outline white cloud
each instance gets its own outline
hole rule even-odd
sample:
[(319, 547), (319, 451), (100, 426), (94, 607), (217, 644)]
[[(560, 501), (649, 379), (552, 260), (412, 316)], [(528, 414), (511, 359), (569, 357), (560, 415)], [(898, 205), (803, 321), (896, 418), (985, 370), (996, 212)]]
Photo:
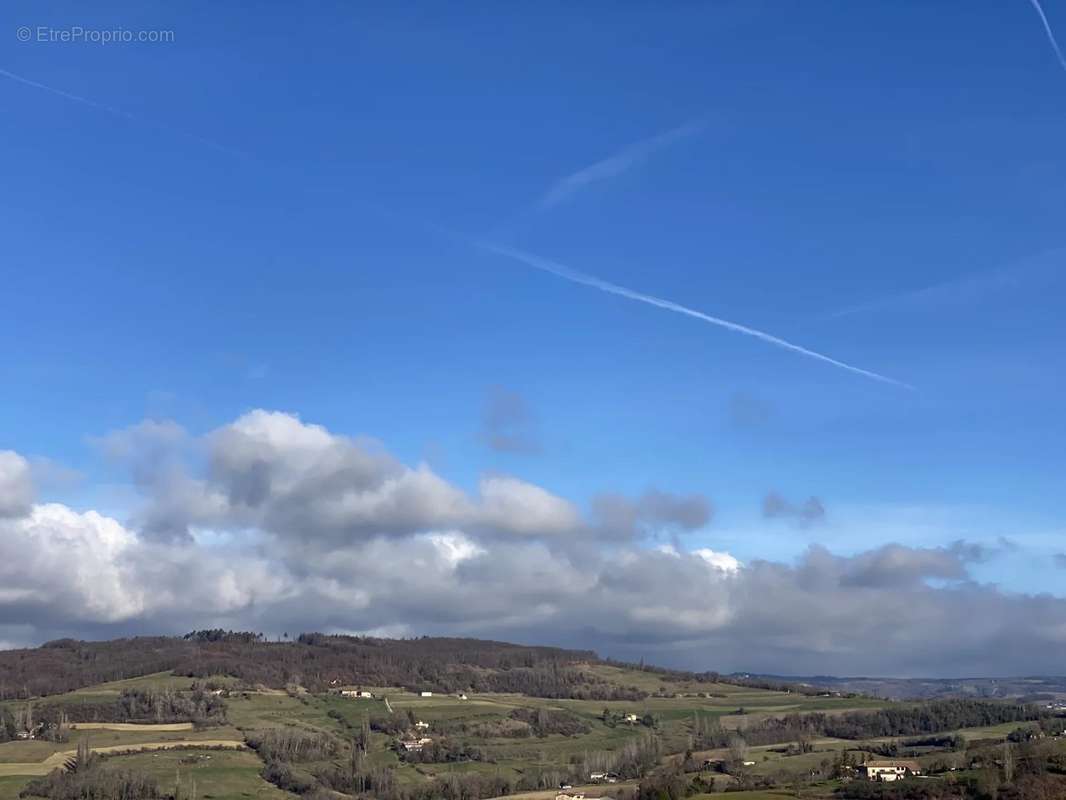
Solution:
[(29, 462), (17, 453), (7, 450), (0, 450), (0, 518), (21, 516), (27, 513), (33, 500), (34, 490)]
[[(541, 487), (509, 476), (488, 476), (471, 497), (425, 466), (407, 467), (372, 443), (345, 437), (285, 414), (253, 412), (201, 439), (180, 443), (203, 454), (200, 464), (157, 449), (157, 436), (122, 453), (148, 479), (140, 484), (148, 504), (135, 520), (174, 521), (206, 532), (193, 538), (161, 538), (93, 511), (79, 512), (58, 504), (29, 505), (25, 513), (0, 520), (0, 640), (15, 642), (81, 633), (97, 636), (218, 626), (266, 631), (393, 631), (484, 636), (592, 647), (619, 657), (641, 657), (705, 669), (908, 674), (1047, 671), (1066, 657), (1066, 599), (1010, 593), (974, 581), (970, 569), (990, 551), (963, 543), (942, 547), (888, 545), (842, 557), (814, 546), (791, 564), (739, 559), (718, 548), (687, 549), (679, 538), (663, 545), (641, 532), (641, 525), (697, 526), (709, 519), (710, 506), (698, 498), (653, 491), (632, 500), (616, 495), (598, 511), (627, 535), (604, 536), (602, 518), (585, 519), (576, 506)], [(3, 460), (5, 477), (23, 473), (25, 460), (11, 453)], [(881, 619), (902, 621), (886, 634)]]
[(77, 619), (89, 619), (110, 622), (131, 618), (145, 609), (143, 593), (130, 574), (126, 562), (127, 555), (138, 546), (137, 538), (116, 521), (91, 511), (81, 514), (57, 503), (34, 506), (28, 515), (0, 524), (0, 606), (48, 610)]
[(716, 569), (726, 573), (737, 573), (741, 567), (741, 563), (734, 557), (728, 553), (715, 551), (708, 548), (702, 548), (693, 551), (693, 555), (697, 556)]
[(527, 535), (555, 535), (576, 532), (583, 524), (579, 511), (570, 503), (537, 486), (514, 478), (503, 476), (485, 477), (480, 483), (480, 495), (481, 503), (475, 514), (477, 520), (481, 525), (508, 532)]

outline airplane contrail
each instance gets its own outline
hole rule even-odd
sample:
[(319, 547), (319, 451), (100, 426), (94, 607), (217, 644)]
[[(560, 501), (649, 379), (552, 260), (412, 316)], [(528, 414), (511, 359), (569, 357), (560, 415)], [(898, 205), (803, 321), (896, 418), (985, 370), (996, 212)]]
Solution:
[(612, 294), (698, 319), (704, 322), (759, 339), (773, 345), (877, 381), (913, 390), (913, 386), (878, 373), (860, 368), (806, 348), (757, 329), (706, 314), (671, 301), (638, 292), (577, 271), (556, 262), (513, 248), (477, 240), (475, 245), (483, 250), (512, 259), (577, 284), (585, 285)]
[(626, 171), (655, 152), (678, 141), (701, 132), (706, 128), (707, 123), (703, 120), (696, 120), (630, 145), (610, 156), (585, 167), (556, 181), (540, 200), (540, 209), (548, 209), (562, 202), (573, 194), (590, 184), (619, 175)]
[(178, 128), (102, 103), (71, 93), (0, 68), (0, 75), (14, 81), (125, 119), (149, 125), (181, 136), (218, 150), (245, 158), (253, 158), (250, 154)]
[(931, 310), (941, 307), (978, 302), (988, 296), (994, 296), (1031, 284), (1038, 285), (1063, 274), (1063, 267), (1066, 263), (1066, 248), (1057, 248), (998, 267), (968, 274), (955, 279), (879, 298), (835, 311), (826, 315), (826, 319), (834, 319), (862, 313), (898, 309)]
[(1066, 72), (1066, 59), (1061, 50), (1048, 20), (1039, 0), (1030, 0), (1031, 4), (1039, 16), (1047, 37), (1062, 68)]

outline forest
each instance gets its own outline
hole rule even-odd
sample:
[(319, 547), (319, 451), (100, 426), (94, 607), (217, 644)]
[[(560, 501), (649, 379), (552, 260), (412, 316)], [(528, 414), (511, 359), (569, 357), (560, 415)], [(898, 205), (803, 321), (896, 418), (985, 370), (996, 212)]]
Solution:
[(252, 683), (279, 689), (296, 682), (312, 691), (322, 691), (332, 683), (382, 685), (447, 692), (459, 689), (492, 692), (520, 692), (531, 696), (604, 700), (640, 698), (641, 692), (596, 681), (572, 665), (600, 661), (594, 652), (456, 638), (381, 639), (308, 633), (278, 641), (267, 641), (261, 634), (204, 629), (179, 637), (142, 637), (101, 642), (58, 640), (33, 649), (0, 651), (0, 699), (24, 699), (72, 691), (86, 686), (164, 671), (195, 678), (224, 674)]

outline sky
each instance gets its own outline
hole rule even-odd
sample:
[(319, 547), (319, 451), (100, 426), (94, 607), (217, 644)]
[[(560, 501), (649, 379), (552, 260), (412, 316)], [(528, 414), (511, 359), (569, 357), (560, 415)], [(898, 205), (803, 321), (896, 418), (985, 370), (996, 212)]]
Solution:
[(1066, 67), (1054, 35), (1066, 36), (1066, 3), (723, 2), (490, 4), (370, 3), (265, 4), (255, 15), (210, 3), (10, 3), (0, 17), (0, 647), (209, 627), (408, 636), (444, 633), (593, 648), (606, 655), (690, 668), (800, 674), (971, 676), (1060, 672), (1066, 649), (1065, 425), (1066, 346)]

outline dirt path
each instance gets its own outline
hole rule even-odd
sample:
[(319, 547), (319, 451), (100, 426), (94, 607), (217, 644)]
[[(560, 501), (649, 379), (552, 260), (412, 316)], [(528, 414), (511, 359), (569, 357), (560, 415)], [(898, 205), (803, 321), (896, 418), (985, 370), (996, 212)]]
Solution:
[[(215, 748), (240, 749), (244, 747), (244, 742), (237, 740), (196, 740), (114, 745), (91, 748), (93, 752), (110, 755), (180, 748)], [(0, 763), (0, 777), (19, 776), (43, 776), (55, 769), (63, 766), (66, 761), (75, 755), (76, 750), (68, 750), (54, 753), (43, 761), (32, 763)]]
[(81, 722), (79, 723), (70, 723), (69, 728), (79, 730), (109, 730), (130, 732), (137, 731), (172, 732), (189, 731), (194, 729), (193, 723), (189, 722), (182, 723), (152, 724), (105, 722)]

